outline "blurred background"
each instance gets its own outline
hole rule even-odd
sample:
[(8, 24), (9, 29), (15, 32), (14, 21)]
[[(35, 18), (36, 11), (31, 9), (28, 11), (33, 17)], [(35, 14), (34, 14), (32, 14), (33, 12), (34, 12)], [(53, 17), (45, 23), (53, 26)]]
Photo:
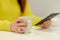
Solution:
[[(48, 16), (49, 14), (54, 13), (60, 13), (60, 0), (29, 0), (29, 3), (33, 13), (37, 16), (42, 17), (42, 19)], [(60, 29), (60, 15), (57, 16), (52, 19), (52, 29), (56, 29), (54, 30), (59, 29)]]
[[(35, 15), (43, 18), (47, 16), (52, 13), (56, 13), (56, 12), (60, 13), (60, 0), (29, 0), (29, 3), (32, 10)], [(60, 16), (60, 15), (58, 16), (59, 18)]]

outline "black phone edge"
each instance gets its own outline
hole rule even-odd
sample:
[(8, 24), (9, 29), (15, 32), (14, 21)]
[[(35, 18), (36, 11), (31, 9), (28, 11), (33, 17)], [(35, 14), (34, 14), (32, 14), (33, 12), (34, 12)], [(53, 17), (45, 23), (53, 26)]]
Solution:
[(48, 20), (50, 20), (54, 17), (47, 19), (50, 15), (55, 14), (57, 15), (60, 14), (60, 13), (53, 13), (51, 14), (42, 20), (40, 21), (36, 24), (35, 25), (35, 26), (40, 25), (45, 21)]

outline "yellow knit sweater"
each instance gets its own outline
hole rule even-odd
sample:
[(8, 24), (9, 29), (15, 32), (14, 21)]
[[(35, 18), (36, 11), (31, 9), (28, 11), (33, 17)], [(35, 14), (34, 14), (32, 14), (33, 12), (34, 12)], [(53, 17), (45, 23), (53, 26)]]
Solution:
[(40, 17), (36, 17), (33, 13), (32, 15), (32, 12), (28, 3), (28, 0), (25, 1), (27, 1), (25, 9), (23, 14), (21, 13), (20, 6), (18, 4), (17, 0), (0, 0), (0, 30), (5, 31), (10, 31), (10, 26), (12, 21), (16, 20), (18, 17), (23, 16), (29, 16), (33, 17), (33, 21), (32, 25), (33, 25), (40, 21), (42, 19)]

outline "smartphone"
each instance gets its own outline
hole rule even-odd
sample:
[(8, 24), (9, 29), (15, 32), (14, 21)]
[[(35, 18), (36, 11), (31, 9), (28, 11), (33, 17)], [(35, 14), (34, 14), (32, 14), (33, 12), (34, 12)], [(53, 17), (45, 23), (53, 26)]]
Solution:
[(53, 18), (59, 14), (60, 14), (60, 13), (53, 13), (51, 14), (42, 20), (36, 24), (35, 25), (35, 26), (40, 25), (44, 22)]

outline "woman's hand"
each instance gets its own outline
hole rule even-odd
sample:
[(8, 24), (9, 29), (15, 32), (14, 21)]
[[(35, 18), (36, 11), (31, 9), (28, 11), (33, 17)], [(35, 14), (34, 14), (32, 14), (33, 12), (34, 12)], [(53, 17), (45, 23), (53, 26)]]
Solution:
[(51, 20), (46, 20), (48, 21), (43, 22), (43, 24), (41, 24), (41, 25), (43, 29), (47, 29), (51, 26), (52, 22)]
[(20, 33), (24, 33), (27, 26), (27, 25), (28, 24), (23, 22), (24, 19), (22, 18), (20, 18), (18, 19), (11, 24), (11, 31), (13, 32)]

